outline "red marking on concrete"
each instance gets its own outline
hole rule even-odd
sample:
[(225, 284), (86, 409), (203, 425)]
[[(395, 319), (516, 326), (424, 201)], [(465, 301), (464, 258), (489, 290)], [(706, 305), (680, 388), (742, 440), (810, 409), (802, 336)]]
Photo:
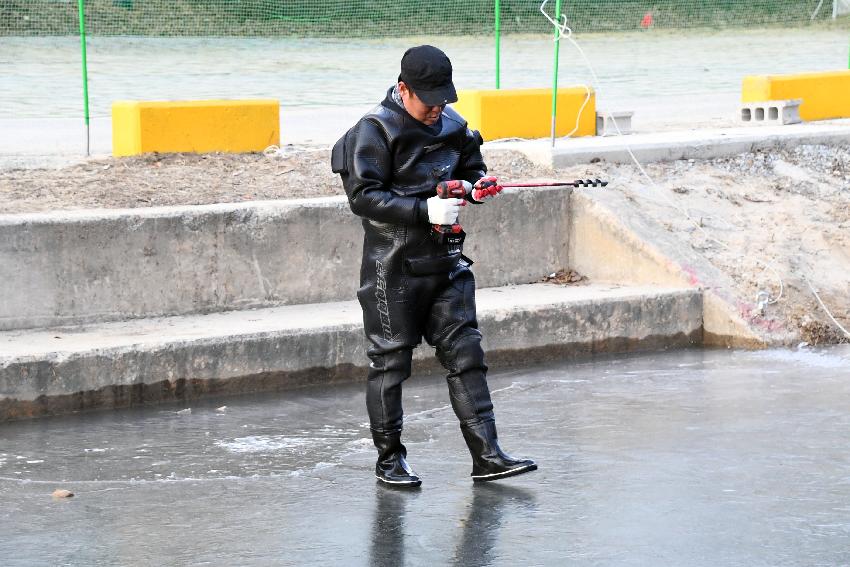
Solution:
[(774, 332), (785, 328), (782, 322), (778, 320), (765, 318), (756, 311), (756, 305), (739, 301), (737, 304), (738, 309), (742, 317), (751, 325), (768, 332)]
[(700, 280), (696, 274), (696, 270), (689, 266), (682, 266), (681, 268), (688, 276), (689, 281), (690, 285), (694, 286), (698, 286), (700, 284)]

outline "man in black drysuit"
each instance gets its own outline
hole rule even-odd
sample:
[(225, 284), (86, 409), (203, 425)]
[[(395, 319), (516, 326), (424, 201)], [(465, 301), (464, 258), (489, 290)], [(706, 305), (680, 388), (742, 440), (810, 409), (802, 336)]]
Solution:
[[(451, 62), (441, 50), (428, 45), (410, 48), (402, 58), (398, 84), (390, 88), (382, 103), (363, 117), (333, 146), (332, 161), (333, 171), (340, 174), (353, 212), (362, 218), (365, 235), (358, 297), (363, 310), (365, 331), (370, 342), (367, 405), (373, 439), (378, 451), (376, 475), (381, 482), (414, 487), (422, 483), (406, 462), (406, 450), (401, 441), (402, 422), (402, 382), (410, 376), (412, 352), (423, 338), (434, 347), (441, 364), (445, 367), (452, 405), (473, 459), (473, 481), (494, 480), (537, 469), (533, 460), (514, 459), (502, 452), (498, 444), (474, 299), (475, 286), (470, 260), (461, 254), (462, 241), (441, 242), (434, 230), (435, 225), (455, 225), (460, 206), (494, 197), (502, 190), (495, 177), (488, 177), (480, 151), (481, 135), (468, 129), (466, 120), (445, 105), (458, 99), (451, 79)], [(438, 198), (436, 185), (448, 181), (464, 198)]]

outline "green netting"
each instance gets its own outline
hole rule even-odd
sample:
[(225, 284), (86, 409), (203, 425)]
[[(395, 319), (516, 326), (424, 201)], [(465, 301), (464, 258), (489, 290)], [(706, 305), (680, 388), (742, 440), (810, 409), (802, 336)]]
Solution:
[[(249, 36), (396, 37), (413, 35), (492, 34), (494, 15), (494, 0), (169, 0), (86, 0), (87, 30), (91, 35), (122, 36)], [(577, 0), (563, 2), (572, 28), (578, 32), (640, 29), (646, 15), (651, 12), (654, 28), (669, 28), (792, 25), (807, 25), (821, 0)], [(72, 35), (78, 33), (77, 2), (73, 0), (0, 0), (0, 36)], [(501, 0), (502, 29), (503, 33), (551, 33), (551, 26), (539, 13), (540, 0)], [(832, 18), (832, 0), (826, 0), (816, 16), (820, 20)], [(550, 13), (555, 12), (553, 0), (548, 5)]]

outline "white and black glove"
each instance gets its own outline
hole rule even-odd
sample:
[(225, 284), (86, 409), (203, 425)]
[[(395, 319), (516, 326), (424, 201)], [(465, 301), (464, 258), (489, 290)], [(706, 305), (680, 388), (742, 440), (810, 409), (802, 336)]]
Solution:
[(452, 225), (456, 223), (458, 218), (459, 208), (465, 204), (464, 199), (454, 198), (440, 198), (438, 195), (427, 199), (428, 215), (429, 223), (437, 225)]

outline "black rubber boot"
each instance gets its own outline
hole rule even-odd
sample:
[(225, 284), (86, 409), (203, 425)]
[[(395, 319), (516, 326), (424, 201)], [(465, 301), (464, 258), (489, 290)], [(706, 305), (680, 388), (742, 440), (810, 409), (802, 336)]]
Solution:
[(406, 461), (406, 449), (400, 440), (401, 432), (383, 433), (372, 430), (372, 437), (379, 454), (375, 470), (376, 478), (380, 481), (397, 487), (417, 487), (421, 485), (421, 480), (412, 470)]
[(536, 470), (537, 466), (533, 460), (513, 458), (502, 451), (498, 443), (495, 421), (484, 421), (472, 424), (462, 422), (461, 430), (471, 454), (473, 460), (472, 479), (476, 482), (490, 481), (513, 476)]
[(498, 443), (492, 402), (486, 378), (487, 367), (484, 363), (484, 355), (480, 345), (480, 335), (476, 333), (462, 337), (450, 348), (441, 353), (441, 362), (450, 371), (447, 378), (452, 406), (460, 422), (462, 431), (473, 460), (472, 477), (474, 481), (486, 481), (509, 477), (538, 469), (533, 460), (512, 458), (501, 450)]

